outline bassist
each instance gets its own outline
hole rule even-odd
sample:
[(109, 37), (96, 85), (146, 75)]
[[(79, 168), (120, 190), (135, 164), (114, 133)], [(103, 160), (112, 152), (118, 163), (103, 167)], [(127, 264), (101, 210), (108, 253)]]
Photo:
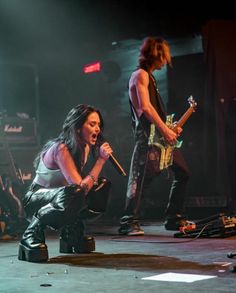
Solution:
[[(161, 38), (151, 37), (147, 37), (144, 41), (141, 47), (139, 58), (139, 67), (132, 74), (129, 81), (129, 93), (132, 118), (132, 123), (134, 132), (135, 144), (131, 161), (124, 214), (120, 221), (120, 227), (118, 231), (120, 235), (143, 235), (144, 231), (140, 228), (139, 219), (140, 205), (143, 192), (145, 186), (150, 183), (156, 173), (155, 168), (152, 163), (156, 161), (152, 159), (153, 154), (149, 149), (150, 124), (154, 124), (159, 133), (169, 145), (175, 145), (178, 137), (182, 131), (182, 127), (177, 127), (173, 130), (166, 125), (166, 111), (162, 99), (158, 90), (156, 81), (153, 75), (153, 72), (160, 69), (167, 64), (171, 66), (171, 58), (169, 44)], [(189, 172), (188, 167), (179, 149), (174, 149), (173, 160), (173, 164), (168, 168), (173, 174), (173, 178), (172, 185), (170, 190), (169, 199), (165, 214), (165, 228), (168, 230), (178, 230), (180, 226), (186, 225), (189, 223), (183, 214), (184, 210), (185, 193), (186, 187), (189, 177)], [(158, 189), (156, 192), (158, 197)]]

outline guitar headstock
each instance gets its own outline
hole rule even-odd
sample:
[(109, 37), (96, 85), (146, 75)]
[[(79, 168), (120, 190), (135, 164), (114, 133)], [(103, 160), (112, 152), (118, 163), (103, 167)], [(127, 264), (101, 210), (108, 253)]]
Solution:
[(194, 112), (195, 111), (197, 107), (197, 104), (193, 98), (192, 94), (188, 99), (188, 101), (190, 105), (191, 109), (192, 107)]

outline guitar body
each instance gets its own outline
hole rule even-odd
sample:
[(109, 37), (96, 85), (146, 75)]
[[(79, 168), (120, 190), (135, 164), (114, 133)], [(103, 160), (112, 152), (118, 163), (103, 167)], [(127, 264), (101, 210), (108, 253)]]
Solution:
[[(149, 141), (148, 142), (149, 147), (148, 156), (148, 161), (147, 172), (158, 173), (163, 170), (167, 168), (173, 164), (173, 153), (175, 148), (180, 148), (182, 145), (182, 141), (178, 141), (173, 145), (168, 144), (162, 136), (158, 132), (154, 124), (151, 124), (150, 129)], [(190, 116), (196, 109), (196, 104), (191, 95), (188, 100), (190, 106), (188, 110), (184, 114), (178, 122), (174, 123), (173, 120), (174, 114), (167, 116), (166, 121), (167, 126), (174, 131), (178, 127), (182, 127), (187, 120)]]
[[(151, 163), (153, 171), (154, 169), (156, 174), (163, 170), (167, 168), (173, 164), (173, 152), (176, 147), (181, 147), (182, 143), (183, 142), (179, 142), (174, 145), (171, 145), (165, 142), (164, 138), (159, 135), (154, 124), (151, 124), (150, 128), (149, 145), (148, 158)], [(172, 117), (167, 117), (168, 123), (169, 123), (172, 118), (173, 116), (171, 115)], [(170, 123), (168, 126), (170, 127)], [(153, 166), (156, 165), (156, 167)]]

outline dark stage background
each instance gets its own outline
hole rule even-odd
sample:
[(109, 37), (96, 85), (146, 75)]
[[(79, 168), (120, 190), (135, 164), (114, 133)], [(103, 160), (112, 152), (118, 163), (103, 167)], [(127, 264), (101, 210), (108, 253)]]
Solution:
[[(128, 78), (137, 65), (138, 52), (142, 39), (149, 35), (161, 35), (169, 41), (173, 57), (173, 69), (164, 69), (157, 74), (158, 85), (169, 113), (175, 113), (177, 120), (188, 108), (187, 98), (192, 94), (198, 105), (197, 110), (185, 125), (183, 139), (183, 151), (189, 163), (192, 175), (188, 189), (187, 206), (190, 214), (199, 216), (221, 211), (233, 210), (236, 206), (235, 169), (235, 143), (236, 59), (235, 55), (236, 47), (236, 8), (235, 1), (227, 1), (224, 5), (216, 4), (211, 9), (205, 7), (205, 2), (190, 3), (183, 1), (169, 5), (155, 1), (146, 1), (144, 6), (133, 1), (93, 1), (39, 0), (34, 2), (27, 0), (0, 0), (0, 108), (2, 117), (28, 119), (37, 130), (16, 137), (9, 145), (15, 163), (23, 170), (28, 185), (34, 173), (31, 162), (43, 143), (58, 134), (63, 121), (70, 108), (79, 103), (88, 103), (100, 108), (105, 120), (105, 133), (114, 150), (114, 154), (128, 173), (133, 144), (127, 89)], [(170, 186), (170, 182), (165, 172), (161, 181), (158, 177), (146, 192), (143, 201), (142, 218), (162, 218)], [(113, 185), (109, 207), (105, 217), (119, 219), (124, 206), (127, 178), (121, 177), (109, 163), (103, 173), (112, 180)], [(103, 69), (98, 73), (83, 74), (83, 66), (100, 60)], [(5, 161), (6, 144), (0, 145), (0, 170), (2, 174), (10, 168)]]

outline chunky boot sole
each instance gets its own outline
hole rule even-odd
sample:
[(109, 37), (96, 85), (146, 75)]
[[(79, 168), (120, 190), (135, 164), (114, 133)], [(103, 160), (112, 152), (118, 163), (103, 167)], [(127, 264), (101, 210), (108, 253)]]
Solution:
[(62, 253), (89, 253), (93, 251), (95, 251), (95, 241), (93, 237), (91, 236), (85, 236), (79, 241), (78, 246), (78, 247), (73, 246), (69, 244), (61, 238), (60, 239), (60, 245), (59, 252)]
[(31, 249), (27, 247), (20, 243), (19, 245), (18, 258), (20, 260), (31, 262), (46, 262), (48, 259), (48, 250), (46, 249)]
[(73, 246), (69, 245), (67, 242), (60, 238), (59, 247), (59, 252), (62, 253), (73, 253)]
[(78, 249), (79, 250), (74, 252), (83, 253), (88, 253), (94, 251), (95, 251), (95, 239), (91, 236), (84, 236), (79, 242)]

